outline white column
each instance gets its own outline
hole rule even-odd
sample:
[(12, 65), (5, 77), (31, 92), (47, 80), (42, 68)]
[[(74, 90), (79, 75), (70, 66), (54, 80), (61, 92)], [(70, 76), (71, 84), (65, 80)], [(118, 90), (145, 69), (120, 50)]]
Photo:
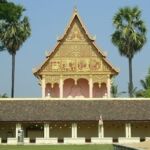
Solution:
[(104, 128), (103, 124), (101, 125), (98, 124), (98, 136), (99, 138), (103, 138), (104, 136)]
[(125, 126), (125, 131), (126, 135), (125, 133), (126, 137), (127, 138), (131, 138), (131, 124), (130, 123), (126, 123)]
[(44, 126), (44, 138), (49, 138), (49, 124), (45, 123)]
[(45, 80), (45, 76), (42, 76), (42, 85), (41, 83), (42, 89), (42, 98), (46, 97), (45, 96), (45, 87), (46, 89)]
[(92, 98), (93, 98), (93, 82), (92, 77), (90, 77), (89, 82), (89, 97)]
[(128, 133), (130, 139), (131, 137), (131, 125), (132, 124), (128, 123)]
[(107, 84), (107, 97), (110, 98), (111, 96), (111, 82), (110, 75), (108, 75)]
[(77, 138), (77, 123), (72, 123), (72, 138)]
[(22, 124), (18, 123), (16, 125), (16, 138), (18, 138), (18, 130), (21, 130), (21, 125)]
[(60, 92), (60, 98), (63, 98), (63, 80), (61, 76), (60, 78), (60, 82), (59, 86)]

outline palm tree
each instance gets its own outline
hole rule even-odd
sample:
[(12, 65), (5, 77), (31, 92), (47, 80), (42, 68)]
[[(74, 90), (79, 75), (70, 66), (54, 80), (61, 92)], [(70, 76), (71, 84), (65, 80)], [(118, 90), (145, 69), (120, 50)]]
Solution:
[(111, 97), (115, 98), (118, 97), (118, 86), (113, 83), (112, 82), (111, 89)]
[(144, 90), (150, 89), (150, 67), (148, 70), (148, 73), (144, 80), (140, 80), (142, 86)]
[(146, 76), (144, 80), (140, 80), (140, 82), (142, 86), (143, 89), (139, 90), (136, 94), (137, 97), (150, 97), (150, 67), (148, 70), (148, 74)]
[(117, 85), (113, 82), (112, 81), (111, 90), (111, 97), (116, 98), (122, 96), (122, 95), (128, 93), (124, 91), (121, 92), (118, 92), (118, 85)]
[(119, 10), (116, 14), (113, 19), (113, 23), (116, 29), (114, 33), (112, 35), (112, 43), (116, 46), (118, 47), (119, 52), (121, 56), (124, 56), (128, 58), (129, 68), (129, 85), (128, 92), (130, 97), (134, 96), (133, 95), (132, 93), (133, 89), (132, 70), (132, 60), (134, 56), (137, 52), (141, 50), (146, 41), (146, 28), (143, 21), (141, 19), (141, 11), (136, 7), (133, 8), (127, 7), (119, 9)]
[(2, 26), (0, 32), (0, 40), (2, 44), (8, 51), (11, 56), (12, 54), (12, 80), (11, 93), (11, 97), (14, 97), (14, 90), (15, 72), (15, 59), (16, 53), (20, 48), (22, 45), (30, 35), (31, 33), (30, 25), (27, 17), (25, 16), (22, 20), (22, 14), (24, 10), (24, 8), (23, 7), (21, 12), (19, 17), (18, 15), (18, 19), (16, 19), (10, 22), (4, 21), (3, 22), (1, 26)]

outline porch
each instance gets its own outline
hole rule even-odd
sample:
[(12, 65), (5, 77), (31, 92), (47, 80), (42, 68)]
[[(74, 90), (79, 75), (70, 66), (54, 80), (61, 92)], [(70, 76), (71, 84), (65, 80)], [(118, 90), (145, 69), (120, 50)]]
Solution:
[(24, 131), (23, 140), (22, 144), (104, 144), (121, 143), (119, 144), (126, 143), (138, 143), (138, 142), (147, 140), (150, 136), (150, 123), (146, 122), (145, 123), (139, 122), (135, 123), (135, 122), (130, 123), (120, 122), (104, 122), (104, 124), (100, 125), (95, 121), (78, 121), (78, 122), (60, 121), (54, 122), (56, 121), (52, 122), (42, 123), (37, 122), (31, 123), (0, 123), (0, 143), (2, 144), (6, 144), (15, 145), (20, 143), (18, 140), (20, 135), (19, 134), (18, 130), (22, 130)]

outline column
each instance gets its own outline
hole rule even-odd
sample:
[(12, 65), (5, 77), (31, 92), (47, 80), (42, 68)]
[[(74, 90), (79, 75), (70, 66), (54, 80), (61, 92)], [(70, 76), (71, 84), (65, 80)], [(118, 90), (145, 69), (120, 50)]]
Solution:
[(60, 82), (59, 86), (60, 92), (60, 98), (63, 98), (63, 80), (61, 76), (60, 78)]
[(111, 82), (110, 75), (108, 75), (107, 84), (107, 97), (110, 98), (111, 96)]
[(126, 123), (125, 126), (125, 131), (126, 135), (125, 133), (126, 137), (127, 138), (131, 138), (131, 124), (130, 123)]
[(16, 137), (18, 140), (18, 131), (21, 130), (21, 125), (22, 124), (18, 123), (16, 125)]
[(99, 125), (98, 123), (98, 137), (100, 138), (104, 138), (104, 128), (103, 124)]
[(93, 82), (92, 77), (90, 77), (89, 82), (89, 98), (93, 98)]
[(42, 98), (46, 97), (45, 96), (45, 87), (46, 89), (45, 80), (45, 76), (42, 76), (42, 85), (41, 83), (42, 89)]
[(77, 138), (77, 123), (72, 123), (72, 138)]
[(49, 138), (49, 124), (45, 123), (44, 126), (44, 138), (47, 138), (45, 139)]
[(128, 133), (130, 139), (131, 137), (131, 125), (132, 124), (128, 123)]

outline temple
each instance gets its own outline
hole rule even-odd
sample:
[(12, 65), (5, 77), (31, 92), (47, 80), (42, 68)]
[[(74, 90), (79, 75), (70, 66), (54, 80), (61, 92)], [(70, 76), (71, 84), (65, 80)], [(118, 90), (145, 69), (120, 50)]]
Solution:
[(42, 88), (42, 97), (50, 96), (55, 98), (59, 97), (60, 98), (71, 98), (71, 97), (75, 98), (80, 97), (87, 98), (110, 97), (111, 79), (114, 76), (118, 74), (118, 70), (106, 59), (106, 55), (102, 51), (102, 50), (97, 47), (95, 43), (95, 39), (91, 36), (89, 34), (85, 26), (80, 18), (76, 9), (75, 9), (72, 16), (69, 24), (62, 37), (59, 38), (56, 46), (47, 57), (45, 61), (38, 69), (34, 71), (34, 75), (38, 78)]
[(95, 42), (95, 38), (89, 34), (76, 9), (74, 9), (73, 14), (67, 27), (64, 33), (57, 41), (57, 43), (54, 49), (50, 51), (42, 65), (35, 69), (33, 73), (37, 78), (41, 88), (42, 98), (12, 98), (0, 99), (0, 144), (6, 143), (9, 144), (56, 144), (60, 143), (69, 144), (84, 144), (88, 143), (95, 144), (112, 144), (113, 142), (124, 143), (131, 143), (138, 142), (150, 139), (150, 99), (140, 98), (111, 98), (111, 81), (112, 77), (116, 76), (119, 72), (107, 59), (105, 54), (102, 49), (98, 48)]

